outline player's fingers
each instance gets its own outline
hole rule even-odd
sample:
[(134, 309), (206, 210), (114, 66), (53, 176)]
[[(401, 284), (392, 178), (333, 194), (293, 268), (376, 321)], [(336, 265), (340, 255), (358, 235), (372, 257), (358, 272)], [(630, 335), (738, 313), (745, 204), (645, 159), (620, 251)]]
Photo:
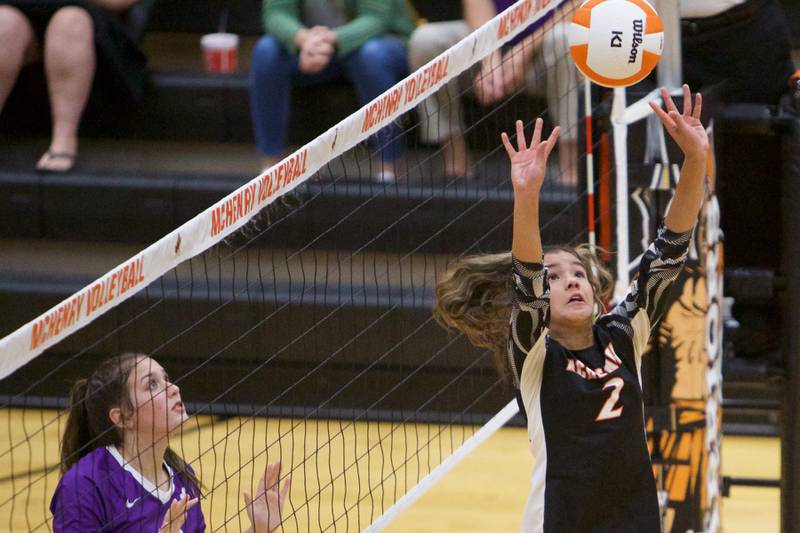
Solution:
[(188, 496), (184, 496), (177, 500), (173, 500), (171, 504), (167, 515), (165, 518), (166, 522), (169, 526), (171, 532), (172, 531), (182, 526), (185, 520), (185, 513), (188, 500)]
[(673, 128), (677, 131), (684, 129), (686, 125), (682, 115), (681, 115), (676, 111), (669, 111), (669, 117), (674, 124)]
[(557, 126), (551, 133), (546, 143), (546, 154), (548, 157), (555, 146), (560, 135), (561, 131), (560, 126)]
[(288, 476), (279, 494), (279, 502), (281, 507), (282, 507), (286, 497), (290, 491), (291, 483), (291, 476)]
[(507, 134), (504, 131), (501, 135), (501, 139), (510, 158), (514, 156), (517, 153), (510, 141)]
[(264, 496), (266, 492), (267, 482), (267, 471), (265, 470), (261, 477), (257, 488), (255, 494), (255, 500)]
[(683, 84), (682, 88), (683, 92), (683, 115), (688, 116), (692, 115), (692, 103), (691, 92), (688, 84)]
[(562, 131), (560, 126), (556, 126), (551, 133), (549, 137), (547, 142), (550, 144), (555, 144), (555, 143), (559, 137), (561, 132)]
[(672, 111), (678, 111), (676, 106), (669, 93), (665, 87), (662, 87), (660, 93), (661, 91), (661, 96), (664, 102), (667, 112)]
[(281, 466), (279, 462), (267, 465), (266, 472), (266, 482), (265, 489), (270, 490), (276, 488), (278, 483), (280, 474)]
[(187, 502), (185, 510), (187, 512), (199, 503), (199, 498), (193, 498)]
[(658, 117), (664, 126), (670, 129), (674, 129), (676, 126), (674, 122), (666, 112), (655, 102), (650, 102), (651, 108)]
[(531, 147), (537, 147), (541, 142), (543, 124), (543, 120), (541, 118), (537, 118), (535, 122), (534, 132), (532, 138)]
[(179, 508), (179, 513), (178, 518), (183, 519), (185, 518), (185, 514), (188, 510), (190, 508), (189, 503), (190, 503), (190, 499), (188, 495), (186, 495), (181, 498), (181, 502)]
[(523, 152), (529, 148), (525, 140), (525, 126), (520, 119), (516, 122), (517, 132), (517, 149), (521, 152)]
[(524, 131), (524, 126), (522, 120), (516, 120), (516, 128), (518, 151), (524, 151), (527, 149)]
[(186, 507), (188, 497), (184, 495), (180, 498), (172, 501), (170, 508), (170, 512), (171, 516), (176, 517), (180, 515)]
[(252, 523), (253, 517), (253, 503), (251, 495), (248, 491), (243, 491), (242, 495), (245, 502), (245, 508), (248, 516)]
[(702, 108), (702, 97), (700, 92), (695, 94), (695, 99), (694, 108), (692, 114), (693, 118), (700, 120), (701, 116)]

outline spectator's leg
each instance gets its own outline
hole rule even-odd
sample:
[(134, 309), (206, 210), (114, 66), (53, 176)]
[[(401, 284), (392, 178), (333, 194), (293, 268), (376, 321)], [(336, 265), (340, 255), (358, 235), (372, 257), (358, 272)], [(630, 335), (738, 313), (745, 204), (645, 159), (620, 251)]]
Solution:
[(290, 117), (290, 102), (293, 77), (297, 67), (297, 59), (286, 50), (274, 36), (266, 35), (259, 40), (253, 51), (249, 86), (252, 117), (257, 147), (262, 156), (261, 164), (265, 168), (271, 166), (279, 161), (286, 145), (286, 139)]
[(0, 112), (3, 109), (5, 102), (13, 87), (24, 61), (26, 51), (34, 41), (34, 33), (28, 20), (22, 12), (12, 6), (0, 5), (0, 50), (3, 50), (0, 54)]
[[(444, 87), (428, 98), (417, 108), (420, 119), (420, 135), (424, 143), (441, 144), (445, 163), (445, 175), (449, 177), (473, 175), (467, 143), (463, 133), (464, 129), (463, 110), (460, 95), (462, 91), (462, 77), (452, 80)], [(444, 22), (424, 24), (416, 29), (412, 34), (408, 44), (410, 70), (415, 71), (465, 37), (470, 32), (467, 23), (463, 21)]]
[(78, 149), (78, 141), (77, 134), (81, 116), (85, 107), (91, 88), (96, 64), (93, 21), (87, 11), (78, 7), (66, 7), (58, 10), (51, 19), (46, 30), (44, 42), (44, 59), (53, 123), (52, 137), (50, 147), (37, 164), (37, 169), (53, 171), (67, 171), (74, 165), (74, 159)]
[[(375, 98), (405, 77), (407, 73), (407, 59), (405, 46), (398, 38), (387, 36), (369, 40), (356, 51), (344, 59), (346, 74), (354, 85), (359, 101), (364, 104)], [(395, 162), (403, 153), (403, 139), (398, 137), (402, 132), (396, 124), (390, 124), (377, 133), (374, 137), (381, 148), (384, 179), (393, 179)]]

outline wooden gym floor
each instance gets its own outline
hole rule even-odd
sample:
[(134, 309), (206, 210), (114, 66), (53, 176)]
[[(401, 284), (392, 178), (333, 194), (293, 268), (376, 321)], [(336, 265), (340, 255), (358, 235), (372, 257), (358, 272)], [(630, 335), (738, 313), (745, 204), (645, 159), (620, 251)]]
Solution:
[[(241, 508), (241, 492), (258, 482), (253, 463), (261, 469), (268, 459), (296, 465), (290, 499), (284, 531), (360, 531), (380, 509), (384, 509), (451, 450), (472, 433), (473, 427), (462, 431), (433, 425), (403, 426), (382, 423), (358, 424), (337, 421), (249, 420), (196, 417), (187, 424), (188, 430), (176, 447), (191, 462), (211, 494), (201, 503), (211, 530), (241, 531), (249, 525)], [(385, 530), (391, 533), (442, 532), (478, 533), (518, 531), (528, 490), (531, 462), (524, 429), (508, 428), (497, 432)], [(57, 470), (43, 468), (57, 462), (59, 436), (65, 419), (55, 411), (31, 410), (0, 410), (0, 531), (49, 530), (47, 505), (58, 478)], [(779, 489), (733, 487), (731, 497), (723, 500), (723, 524), (725, 533), (777, 533), (779, 526)], [(724, 437), (722, 467), (724, 475), (778, 479), (780, 447), (778, 439), (755, 437)], [(343, 469), (339, 465), (352, 465), (357, 461), (360, 466)]]

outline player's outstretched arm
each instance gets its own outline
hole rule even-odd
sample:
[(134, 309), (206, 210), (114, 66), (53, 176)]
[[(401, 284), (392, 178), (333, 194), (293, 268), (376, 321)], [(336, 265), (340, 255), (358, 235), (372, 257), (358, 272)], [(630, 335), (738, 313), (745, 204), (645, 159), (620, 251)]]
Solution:
[(660, 229), (655, 239), (645, 252), (639, 264), (638, 275), (633, 281), (625, 298), (616, 305), (610, 314), (625, 317), (629, 320), (634, 320), (642, 309), (646, 311), (647, 323), (634, 322), (634, 331), (640, 331), (641, 349), (642, 353), (651, 328), (661, 316), (669, 292), (665, 289), (677, 279), (688, 253), (692, 229), (696, 223), (703, 197), (707, 155), (709, 144), (705, 129), (701, 123), (702, 97), (698, 92), (693, 101), (688, 85), (683, 85), (684, 104), (681, 114), (666, 90), (662, 88), (661, 93), (667, 111), (663, 111), (656, 101), (649, 103), (667, 131), (683, 152), (684, 159), (680, 180), (664, 221), (665, 228)]
[(546, 141), (541, 141), (543, 122), (540, 117), (536, 121), (532, 139), (529, 146), (526, 141), (522, 120), (516, 120), (517, 146), (516, 150), (504, 131), (501, 136), (511, 164), (511, 176), (514, 193), (514, 211), (512, 255), (520, 261), (533, 263), (542, 261), (542, 248), (539, 221), (539, 196), (544, 179), (549, 156), (555, 146), (561, 130), (557, 126)]
[(665, 223), (670, 232), (683, 233), (693, 228), (696, 223), (703, 197), (709, 141), (706, 131), (700, 120), (702, 108), (702, 98), (700, 93), (696, 94), (693, 101), (689, 86), (683, 84), (683, 113), (679, 111), (666, 89), (662, 88), (661, 93), (666, 108), (665, 112), (656, 102), (650, 102), (651, 107), (659, 118), (667, 131), (683, 152), (684, 158), (680, 179), (665, 218)]
[(513, 281), (513, 293), (508, 346), (510, 359), (513, 363), (514, 373), (518, 377), (522, 362), (547, 325), (549, 313), (549, 297), (547, 293), (539, 221), (539, 195), (546, 171), (548, 158), (558, 139), (560, 128), (556, 127), (546, 141), (541, 141), (543, 121), (537, 118), (530, 145), (527, 144), (522, 121), (516, 121), (517, 148), (512, 145), (506, 133), (500, 135), (511, 163), (511, 175), (514, 192), (514, 211), (512, 253), (512, 270), (509, 274)]

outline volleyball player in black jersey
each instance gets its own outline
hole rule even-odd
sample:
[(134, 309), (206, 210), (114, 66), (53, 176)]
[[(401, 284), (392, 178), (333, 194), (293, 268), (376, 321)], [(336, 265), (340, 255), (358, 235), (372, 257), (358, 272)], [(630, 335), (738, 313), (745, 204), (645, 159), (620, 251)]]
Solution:
[[(700, 121), (701, 103), (700, 93), (692, 100), (688, 86), (684, 86), (683, 114), (678, 110), (666, 91), (662, 90), (667, 112), (654, 103), (650, 104), (685, 155), (680, 180), (658, 235), (641, 259), (638, 273), (627, 294), (610, 312), (600, 315), (602, 278), (593, 257), (583, 251), (564, 247), (543, 250), (540, 237), (538, 200), (549, 156), (561, 131), (557, 127), (546, 141), (541, 141), (542, 121), (537, 119), (531, 143), (527, 146), (521, 121), (517, 121), (517, 145), (515, 149), (504, 132), (502, 139), (509, 156), (515, 197), (512, 253), (467, 258), (443, 277), (437, 288), (436, 317), (448, 326), (463, 330), (474, 344), (502, 353), (526, 417), (534, 464), (531, 492), (524, 512), (523, 532), (567, 533), (585, 532), (650, 533), (661, 531), (656, 488), (646, 441), (640, 371), (642, 354), (670, 287), (683, 266), (703, 196), (708, 144), (706, 132)], [(510, 307), (510, 335), (505, 317), (502, 306)]]

